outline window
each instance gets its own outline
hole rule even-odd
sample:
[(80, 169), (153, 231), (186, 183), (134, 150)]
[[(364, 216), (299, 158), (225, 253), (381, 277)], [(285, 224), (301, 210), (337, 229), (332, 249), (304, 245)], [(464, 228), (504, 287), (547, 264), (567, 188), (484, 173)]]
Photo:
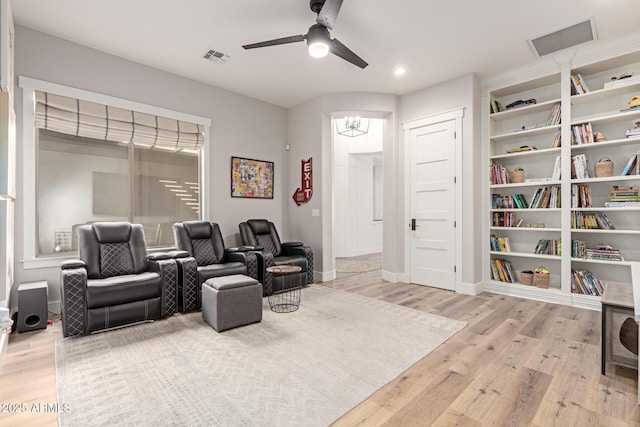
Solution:
[(162, 247), (173, 246), (172, 224), (181, 221), (199, 219), (198, 153), (190, 152), (175, 152), (134, 145), (74, 136), (42, 129), (37, 129), (37, 175), (38, 255), (44, 255), (77, 250), (76, 227), (81, 224), (97, 221), (126, 221), (143, 224), (148, 247)]
[(208, 214), (208, 206), (202, 196), (203, 182), (207, 182), (209, 174), (206, 157), (210, 120), (204, 118), (20, 76), (19, 82), (23, 90), (23, 113), (24, 269), (59, 265), (59, 257), (76, 257), (77, 243), (73, 237), (78, 225), (96, 221), (127, 221), (143, 224), (148, 248), (173, 246), (172, 224), (179, 221), (198, 219)]

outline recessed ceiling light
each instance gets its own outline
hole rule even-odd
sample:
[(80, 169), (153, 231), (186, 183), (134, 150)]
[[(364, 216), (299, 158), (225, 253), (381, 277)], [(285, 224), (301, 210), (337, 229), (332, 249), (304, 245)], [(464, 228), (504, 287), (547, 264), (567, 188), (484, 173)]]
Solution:
[(401, 67), (397, 67), (394, 71), (394, 74), (397, 76), (401, 76), (405, 74), (406, 72), (405, 68)]

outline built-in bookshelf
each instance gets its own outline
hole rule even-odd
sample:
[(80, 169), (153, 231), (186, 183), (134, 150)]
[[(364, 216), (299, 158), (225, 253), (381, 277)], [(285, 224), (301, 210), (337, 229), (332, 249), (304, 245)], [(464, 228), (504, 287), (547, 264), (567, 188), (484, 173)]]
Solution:
[[(631, 283), (631, 262), (640, 260), (640, 123), (640, 108), (629, 108), (630, 97), (640, 94), (640, 79), (616, 80), (610, 79), (628, 72), (640, 77), (640, 53), (629, 45), (621, 56), (592, 61), (581, 59), (579, 53), (570, 60), (549, 66), (546, 73), (538, 69), (532, 72), (522, 69), (483, 81), (485, 111), (484, 152), (488, 171), (484, 194), (486, 251), (483, 258), (485, 290), (598, 309), (600, 295), (607, 282)], [(532, 271), (543, 266), (552, 275), (548, 289), (522, 284), (522, 272)], [(500, 280), (500, 267), (509, 270), (509, 280)], [(505, 107), (520, 100), (527, 101), (514, 108)], [(524, 173), (517, 176), (512, 173), (517, 170)]]

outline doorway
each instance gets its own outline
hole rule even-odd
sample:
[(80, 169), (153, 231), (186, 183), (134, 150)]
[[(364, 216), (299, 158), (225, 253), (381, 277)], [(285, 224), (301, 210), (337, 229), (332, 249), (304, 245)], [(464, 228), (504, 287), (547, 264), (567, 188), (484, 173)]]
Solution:
[(382, 261), (383, 203), (383, 133), (385, 120), (374, 118), (359, 118), (363, 132), (355, 134), (341, 132), (344, 127), (345, 117), (332, 119), (334, 203), (333, 228), (334, 232), (333, 249), (337, 273), (365, 271), (371, 271), (372, 263), (377, 264), (379, 270)]

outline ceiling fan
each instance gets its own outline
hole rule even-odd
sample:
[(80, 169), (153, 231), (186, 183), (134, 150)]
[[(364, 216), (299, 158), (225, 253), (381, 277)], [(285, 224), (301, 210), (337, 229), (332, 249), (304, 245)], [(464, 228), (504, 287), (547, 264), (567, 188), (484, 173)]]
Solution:
[(336, 20), (343, 0), (310, 0), (310, 9), (317, 14), (316, 24), (312, 25), (306, 35), (297, 35), (266, 41), (242, 46), (245, 49), (251, 49), (305, 41), (306, 39), (310, 55), (314, 57), (323, 57), (331, 53), (363, 69), (369, 65), (361, 58), (338, 40), (330, 36), (329, 29), (333, 29)]

